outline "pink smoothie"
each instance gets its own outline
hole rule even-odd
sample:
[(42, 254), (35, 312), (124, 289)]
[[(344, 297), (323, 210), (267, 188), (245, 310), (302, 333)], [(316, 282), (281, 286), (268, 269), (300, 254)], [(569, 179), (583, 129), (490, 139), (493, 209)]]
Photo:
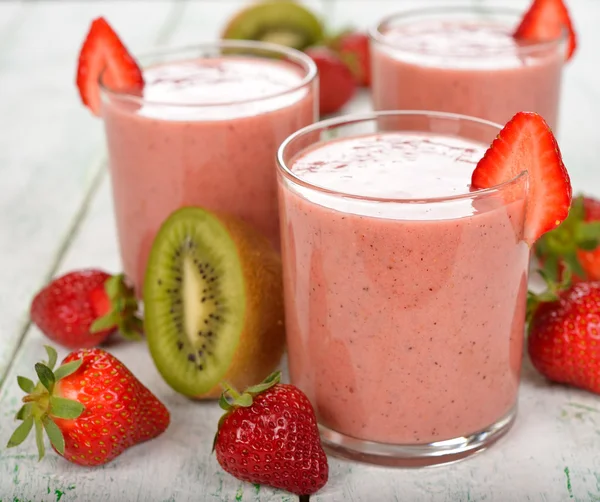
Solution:
[[(512, 196), (468, 197), (447, 202), (387, 203), (337, 197), (284, 180), (280, 184), (280, 209), (282, 229), (289, 367), (292, 382), (304, 390), (314, 404), (320, 423), (337, 432), (355, 438), (393, 444), (421, 444), (464, 436), (488, 427), (512, 411), (517, 399), (523, 338), (529, 248), (522, 240), (525, 203), (524, 181)], [(485, 150), (485, 145), (449, 136), (393, 132), (345, 138), (318, 144), (297, 155), (290, 163), (290, 170), (303, 181), (315, 186), (362, 197), (418, 199), (468, 194), (471, 173)]]
[(514, 26), (497, 22), (415, 20), (387, 28), (383, 27), (377, 41), (372, 41), (373, 100), (375, 110), (431, 110), (456, 113), (482, 118), (503, 125), (518, 111), (533, 111), (539, 113), (554, 128), (557, 124), (562, 69), (564, 62), (564, 51), (560, 43), (552, 43), (542, 48), (520, 46), (511, 36)]
[(277, 147), (292, 132), (313, 122), (316, 118), (313, 82), (301, 87), (304, 75), (295, 65), (281, 61), (230, 56), (217, 59), (199, 59), (176, 62), (144, 69), (145, 84), (142, 106), (110, 94), (104, 102), (103, 113), (108, 145), (115, 208), (121, 253), (125, 272), (140, 291), (150, 247), (158, 228), (170, 213), (183, 206), (200, 206), (237, 215), (268, 237), (275, 246), (279, 246), (275, 160)]

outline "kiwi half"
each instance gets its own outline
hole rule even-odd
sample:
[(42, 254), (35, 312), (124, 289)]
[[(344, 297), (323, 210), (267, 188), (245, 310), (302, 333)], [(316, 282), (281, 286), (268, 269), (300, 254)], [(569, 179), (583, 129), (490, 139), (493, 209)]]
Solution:
[(243, 9), (230, 20), (223, 31), (222, 38), (229, 39), (255, 40), (280, 44), (300, 50), (317, 43), (323, 38), (323, 28), (321, 22), (310, 10), (291, 0), (269, 0), (251, 5)]
[(152, 245), (145, 276), (143, 294), (145, 319), (144, 326), (151, 354), (159, 372), (171, 387), (184, 395), (195, 398), (215, 397), (220, 394), (219, 382), (226, 380), (240, 389), (260, 382), (278, 366), (285, 347), (284, 316), (281, 261), (279, 256), (268, 241), (244, 223), (230, 216), (215, 214), (200, 208), (187, 207), (176, 211), (162, 225)]

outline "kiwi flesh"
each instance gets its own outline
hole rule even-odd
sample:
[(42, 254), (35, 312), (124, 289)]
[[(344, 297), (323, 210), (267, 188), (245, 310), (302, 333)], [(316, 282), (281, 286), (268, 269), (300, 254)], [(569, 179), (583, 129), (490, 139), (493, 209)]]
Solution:
[(302, 50), (321, 41), (323, 37), (323, 27), (320, 21), (310, 10), (291, 0), (269, 0), (251, 5), (243, 9), (230, 20), (223, 31), (222, 38), (227, 39), (234, 39), (251, 40), (275, 43), (297, 49)]
[(173, 389), (191, 398), (213, 398), (220, 394), (220, 382), (227, 381), (240, 389), (260, 382), (278, 366), (285, 347), (285, 334), (281, 260), (269, 241), (238, 219), (199, 208), (187, 207), (176, 211), (163, 223), (152, 245), (145, 276), (143, 292), (144, 308), (144, 326), (151, 355), (160, 374)]

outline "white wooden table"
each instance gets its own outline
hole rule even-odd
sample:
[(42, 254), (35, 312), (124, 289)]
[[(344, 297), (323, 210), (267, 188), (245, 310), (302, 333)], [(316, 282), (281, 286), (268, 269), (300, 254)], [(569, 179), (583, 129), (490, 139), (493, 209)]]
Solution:
[[(215, 403), (193, 403), (173, 393), (156, 373), (144, 345), (120, 343), (109, 348), (172, 410), (172, 425), (160, 439), (135, 447), (104, 468), (87, 469), (71, 465), (52, 452), (38, 464), (33, 440), (11, 451), (3, 448), (15, 425), (12, 419), (22, 394), (16, 385), (16, 374), (33, 375), (33, 364), (43, 356), (43, 337), (28, 321), (28, 306), (35, 291), (51, 276), (79, 267), (97, 266), (117, 273), (120, 267), (105, 160), (102, 127), (80, 104), (74, 84), (76, 55), (92, 17), (105, 14), (136, 54), (147, 52), (159, 45), (183, 45), (214, 39), (225, 19), (244, 2), (236, 0), (0, 2), (0, 317), (0, 502), (67, 502), (292, 501), (296, 498), (275, 490), (240, 483), (220, 469), (209, 448), (220, 412)], [(385, 469), (330, 459), (331, 474), (329, 484), (314, 498), (314, 502), (457, 501), (600, 501), (600, 397), (548, 384), (525, 362), (518, 420), (511, 433), (491, 449), (458, 464), (422, 470)], [(580, 51), (565, 72), (559, 139), (575, 188), (600, 197), (600, 69), (600, 0), (569, 0), (579, 35)], [(425, 4), (430, 0), (314, 0), (307, 2), (339, 28), (349, 24), (366, 26), (405, 4)], [(362, 108), (369, 102), (364, 95), (349, 108)], [(506, 1), (524, 9), (529, 0)]]

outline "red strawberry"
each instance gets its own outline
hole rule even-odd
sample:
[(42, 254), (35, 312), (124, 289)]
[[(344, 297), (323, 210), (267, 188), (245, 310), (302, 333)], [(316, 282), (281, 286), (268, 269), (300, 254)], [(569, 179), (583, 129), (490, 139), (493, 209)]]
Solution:
[(567, 216), (571, 202), (572, 191), (569, 176), (563, 163), (560, 151), (555, 138), (548, 126), (541, 116), (530, 112), (518, 112), (504, 127), (477, 165), (472, 175), (471, 186), (478, 189), (490, 188), (513, 179), (523, 172), (527, 170), (529, 187), (524, 240), (531, 245), (546, 232), (557, 227)]
[(592, 281), (600, 280), (600, 250), (598, 246), (600, 242), (600, 201), (589, 197), (579, 196), (573, 202), (568, 216), (558, 228), (547, 233), (538, 240), (535, 245), (535, 252), (547, 275), (553, 279), (561, 279), (565, 263), (570, 269), (573, 274), (573, 282), (584, 280)]
[(30, 318), (48, 338), (68, 348), (88, 348), (100, 344), (117, 329), (126, 337), (131, 339), (138, 338), (142, 328), (142, 321), (136, 316), (137, 304), (132, 289), (125, 284), (122, 275), (113, 276), (98, 270), (81, 270), (69, 273), (54, 280), (40, 291), (33, 300), (30, 311)]
[(369, 38), (366, 34), (358, 32), (347, 32), (335, 38), (330, 45), (341, 57), (344, 62), (349, 66), (353, 73), (356, 81), (359, 86), (370, 87), (370, 49)]
[(315, 62), (319, 72), (320, 108), (320, 114), (325, 115), (333, 113), (339, 110), (352, 99), (356, 90), (356, 84), (352, 73), (347, 65), (331, 50), (325, 47), (313, 47), (305, 51)]
[(32, 380), (18, 376), (19, 387), (28, 394), (23, 398), (24, 404), (15, 417), (22, 422), (8, 441), (8, 448), (22, 444), (34, 425), (36, 430), (36, 440), (40, 459), (44, 456), (45, 450), (43, 435), (45, 429), (54, 449), (68, 461), (85, 466), (95, 466), (104, 464), (112, 460), (130, 447), (160, 435), (169, 426), (170, 416), (168, 410), (117, 358), (100, 349), (87, 349), (70, 353), (59, 368), (53, 371), (57, 356), (56, 351), (47, 345), (49, 361), (34, 365), (40, 382), (35, 385)]
[(600, 346), (599, 339), (600, 317), (600, 282), (577, 283), (565, 290), (552, 290), (541, 297), (530, 297), (529, 306), (533, 313), (529, 326), (528, 349), (531, 360), (536, 369), (547, 378), (553, 381), (572, 385), (596, 393), (600, 394)]
[(249, 388), (241, 395), (227, 385), (219, 403), (226, 413), (219, 422), (219, 427), (214, 443), (217, 459), (222, 468), (235, 477), (244, 481), (272, 486), (303, 496), (307, 496), (316, 492), (326, 484), (328, 477), (328, 465), (326, 456), (321, 446), (314, 410), (306, 396), (297, 387), (279, 383), (281, 373), (275, 372), (260, 384)]
[(76, 84), (79, 90), (82, 101), (96, 116), (100, 115), (101, 102), (99, 85), (101, 76), (103, 84), (112, 90), (137, 92), (143, 88), (144, 82), (141, 70), (135, 60), (130, 54), (117, 35), (104, 18), (100, 17), (93, 21), (79, 55)]
[(540, 42), (557, 40), (563, 35), (563, 29), (567, 31), (568, 36), (567, 55), (566, 59), (569, 60), (573, 55), (577, 45), (576, 35), (566, 6), (562, 0), (534, 0), (527, 12), (526, 12), (514, 34), (515, 39), (530, 42)]

